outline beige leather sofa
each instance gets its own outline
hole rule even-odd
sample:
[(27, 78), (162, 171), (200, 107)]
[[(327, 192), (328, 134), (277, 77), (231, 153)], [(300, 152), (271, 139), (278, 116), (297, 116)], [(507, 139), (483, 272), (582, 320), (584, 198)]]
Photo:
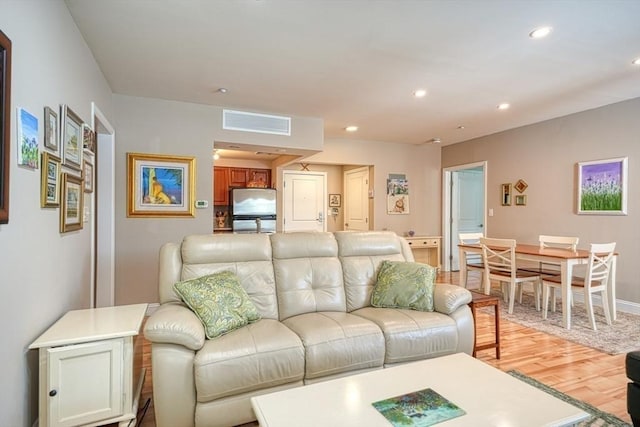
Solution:
[[(438, 283), (434, 292), (435, 312), (370, 307), (370, 296), (376, 280), (377, 269), (382, 260), (413, 261), (411, 250), (406, 241), (392, 232), (338, 232), (334, 233), (241, 234), (199, 235), (188, 236), (180, 243), (167, 243), (161, 249), (159, 287), (161, 305), (146, 322), (144, 336), (152, 342), (152, 366), (155, 415), (157, 427), (232, 426), (255, 420), (249, 397), (398, 364), (460, 352), (472, 353), (474, 334), (473, 318), (467, 304), (471, 299), (470, 292), (458, 286)], [(207, 340), (201, 322), (179, 299), (171, 286), (176, 282), (223, 270), (235, 271), (260, 313), (261, 320), (212, 340)]]

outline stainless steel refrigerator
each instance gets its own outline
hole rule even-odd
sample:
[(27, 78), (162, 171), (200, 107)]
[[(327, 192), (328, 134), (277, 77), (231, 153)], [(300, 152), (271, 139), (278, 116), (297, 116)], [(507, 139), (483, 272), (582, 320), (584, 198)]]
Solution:
[(232, 224), (233, 233), (274, 233), (276, 230), (276, 190), (267, 188), (235, 188), (231, 190)]

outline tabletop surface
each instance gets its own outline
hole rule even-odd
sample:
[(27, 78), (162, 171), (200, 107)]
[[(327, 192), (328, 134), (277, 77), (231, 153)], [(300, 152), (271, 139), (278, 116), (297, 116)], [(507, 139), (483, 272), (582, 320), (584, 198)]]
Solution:
[(250, 398), (261, 427), (309, 427), (348, 426), (387, 427), (391, 424), (372, 406), (373, 402), (428, 388), (432, 389), (464, 410), (466, 414), (437, 424), (442, 427), (487, 425), (518, 427), (561, 426), (571, 425), (588, 417), (587, 413), (530, 385), (464, 353), (458, 353), (322, 382)]
[[(523, 244), (517, 243), (516, 245), (515, 252), (520, 254), (546, 256), (549, 257), (569, 259), (582, 258), (589, 258), (589, 250), (580, 249), (573, 251), (569, 249), (553, 248), (542, 248), (538, 245), (530, 244)], [(459, 244), (459, 248), (479, 249), (481, 245), (477, 244)]]

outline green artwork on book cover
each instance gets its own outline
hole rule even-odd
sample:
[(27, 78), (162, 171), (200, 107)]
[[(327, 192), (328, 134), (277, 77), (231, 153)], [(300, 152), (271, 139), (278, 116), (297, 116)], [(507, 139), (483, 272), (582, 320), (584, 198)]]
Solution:
[(466, 412), (450, 401), (431, 389), (425, 389), (379, 401), (372, 403), (375, 409), (379, 411), (394, 427), (427, 427), (457, 417), (464, 415)]

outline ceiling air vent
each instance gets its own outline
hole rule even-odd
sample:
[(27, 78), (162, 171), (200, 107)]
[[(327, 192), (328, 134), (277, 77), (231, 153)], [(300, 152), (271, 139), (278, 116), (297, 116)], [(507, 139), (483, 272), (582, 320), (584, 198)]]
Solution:
[(223, 129), (228, 130), (233, 130), (291, 136), (291, 118), (289, 117), (271, 115), (229, 110), (224, 109), (223, 112)]

